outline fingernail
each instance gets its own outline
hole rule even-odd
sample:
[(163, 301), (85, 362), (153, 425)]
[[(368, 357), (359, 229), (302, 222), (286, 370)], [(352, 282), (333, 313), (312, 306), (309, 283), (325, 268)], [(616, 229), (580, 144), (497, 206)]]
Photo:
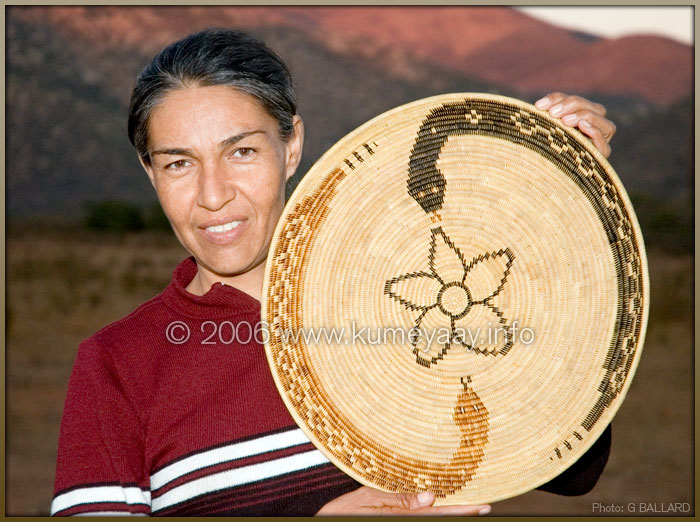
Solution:
[(563, 105), (561, 104), (557, 104), (552, 107), (549, 111), (551, 115), (556, 116), (560, 114), (563, 110)]
[(479, 516), (486, 515), (490, 513), (491, 511), (491, 506), (485, 506), (479, 510)]
[(425, 504), (429, 504), (431, 500), (431, 494), (428, 492), (422, 492), (417, 495), (417, 499), (419, 503), (419, 504), (423, 505)]
[(546, 109), (546, 107), (548, 107), (551, 102), (549, 98), (550, 97), (544, 97), (539, 100), (535, 102), (535, 106), (540, 109)]
[(581, 120), (580, 124), (591, 129), (592, 125), (589, 121), (585, 120)]
[(572, 125), (575, 124), (578, 119), (578, 117), (574, 114), (571, 114), (567, 115), (562, 118), (562, 122), (568, 125)]

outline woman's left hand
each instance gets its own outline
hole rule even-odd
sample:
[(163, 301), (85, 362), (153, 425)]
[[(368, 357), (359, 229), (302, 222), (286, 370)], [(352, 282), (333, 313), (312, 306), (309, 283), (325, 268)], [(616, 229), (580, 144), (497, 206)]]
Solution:
[(610, 141), (616, 132), (616, 127), (614, 123), (606, 118), (606, 108), (600, 104), (578, 96), (556, 92), (549, 94), (537, 101), (535, 105), (538, 109), (548, 111), (551, 116), (561, 119), (562, 123), (568, 126), (577, 127), (583, 133), (590, 137), (593, 143), (607, 159), (611, 153)]

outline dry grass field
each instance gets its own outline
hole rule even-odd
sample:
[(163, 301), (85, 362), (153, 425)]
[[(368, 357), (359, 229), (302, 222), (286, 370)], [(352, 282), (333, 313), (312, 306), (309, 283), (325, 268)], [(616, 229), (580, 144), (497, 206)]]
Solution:
[[(59, 423), (69, 375), (79, 341), (106, 324), (125, 315), (142, 302), (159, 292), (168, 282), (172, 269), (186, 254), (170, 233), (143, 232), (121, 235), (88, 232), (79, 227), (9, 226), (7, 237), (6, 408), (6, 514), (11, 515), (47, 515), (51, 500)], [(658, 509), (673, 502), (689, 503), (694, 512), (693, 371), (693, 262), (690, 256), (677, 257), (652, 251), (649, 256), (652, 286), (652, 308), (643, 357), (627, 398), (613, 424), (613, 445), (611, 459), (599, 484), (588, 496), (567, 498), (536, 492), (495, 504), (493, 514), (557, 514), (596, 515), (593, 503), (624, 506), (622, 514), (629, 514), (628, 505), (656, 503)]]

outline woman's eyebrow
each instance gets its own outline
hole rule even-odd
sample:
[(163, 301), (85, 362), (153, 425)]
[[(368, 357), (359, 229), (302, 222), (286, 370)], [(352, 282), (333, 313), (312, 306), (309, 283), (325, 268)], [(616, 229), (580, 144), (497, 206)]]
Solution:
[(220, 149), (224, 149), (251, 135), (258, 134), (265, 134), (265, 131), (261, 130), (256, 130), (252, 131), (249, 131), (234, 135), (222, 141), (219, 145)]
[[(241, 133), (231, 136), (220, 142), (219, 147), (220, 149), (224, 149), (251, 135), (258, 134), (266, 134), (265, 130), (255, 130)], [(152, 155), (160, 154), (165, 155), (174, 155), (193, 156), (194, 154), (192, 150), (183, 148), (164, 148), (155, 150), (149, 153)]]
[(170, 155), (178, 155), (191, 156), (193, 155), (192, 151), (188, 149), (176, 148), (166, 148), (164, 149), (160, 149), (152, 151), (149, 154), (152, 156), (157, 154)]

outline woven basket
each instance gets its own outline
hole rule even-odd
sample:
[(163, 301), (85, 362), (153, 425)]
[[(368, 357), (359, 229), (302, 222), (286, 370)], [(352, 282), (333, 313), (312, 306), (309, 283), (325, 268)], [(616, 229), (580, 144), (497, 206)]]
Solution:
[(498, 96), (472, 93), (444, 95), (417, 101), (382, 114), (341, 139), (312, 167), (293, 194), (276, 229), (266, 267), (263, 313), (270, 334), (265, 347), (275, 381), (289, 411), (313, 443), (338, 467), (363, 484), (391, 492), (435, 491), (438, 504), (484, 504), (524, 493), (552, 479), (574, 463), (598, 438), (624, 399), (639, 360), (648, 316), (648, 272), (642, 236), (626, 192), (610, 165), (583, 135), (525, 102)]

